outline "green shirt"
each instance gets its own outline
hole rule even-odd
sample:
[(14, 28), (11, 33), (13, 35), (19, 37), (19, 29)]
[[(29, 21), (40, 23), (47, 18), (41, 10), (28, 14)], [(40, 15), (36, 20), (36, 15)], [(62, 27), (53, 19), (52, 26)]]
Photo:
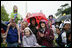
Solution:
[[(18, 20), (22, 19), (21, 18), (20, 14), (17, 13), (17, 16), (17, 18), (15, 20), (16, 23), (18, 23)], [(10, 16), (10, 18), (14, 19), (15, 15), (13, 14), (16, 14), (16, 13), (14, 13), (12, 12)]]

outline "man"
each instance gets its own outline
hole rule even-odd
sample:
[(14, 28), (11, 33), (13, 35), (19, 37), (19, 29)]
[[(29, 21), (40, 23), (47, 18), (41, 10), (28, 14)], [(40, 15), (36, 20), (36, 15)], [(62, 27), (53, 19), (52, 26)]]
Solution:
[(18, 45), (19, 42), (20, 44), (20, 33), (19, 28), (13, 20), (12, 18), (12, 22), (11, 20), (10, 25), (9, 23), (6, 31), (6, 35), (7, 47), (17, 47)]
[(70, 24), (71, 26), (71, 21), (70, 20), (66, 20), (65, 19), (63, 28), (62, 32), (63, 32), (61, 36), (62, 37), (62, 41), (65, 47), (67, 44), (67, 35), (70, 31), (71, 29)]

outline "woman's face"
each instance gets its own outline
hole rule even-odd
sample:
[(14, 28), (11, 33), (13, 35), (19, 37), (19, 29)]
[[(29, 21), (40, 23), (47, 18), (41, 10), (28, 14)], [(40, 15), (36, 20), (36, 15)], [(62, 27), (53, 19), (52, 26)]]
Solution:
[(25, 30), (25, 34), (26, 36), (30, 36), (30, 31), (29, 30)]
[(49, 18), (52, 19), (52, 17)]
[(41, 27), (44, 28), (45, 28), (45, 23), (41, 23)]
[(34, 26), (35, 24), (35, 20), (34, 18), (31, 22)]

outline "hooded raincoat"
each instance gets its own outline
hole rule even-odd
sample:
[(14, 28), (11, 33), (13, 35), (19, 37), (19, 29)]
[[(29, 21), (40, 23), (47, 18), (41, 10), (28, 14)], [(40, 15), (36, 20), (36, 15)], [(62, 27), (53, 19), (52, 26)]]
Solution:
[(28, 35), (28, 37), (24, 35), (23, 38), (23, 46), (26, 47), (33, 47), (38, 46), (38, 44), (35, 36), (32, 32), (29, 27), (27, 27), (23, 30), (25, 31), (27, 29), (28, 31), (29, 29), (31, 33), (29, 37)]

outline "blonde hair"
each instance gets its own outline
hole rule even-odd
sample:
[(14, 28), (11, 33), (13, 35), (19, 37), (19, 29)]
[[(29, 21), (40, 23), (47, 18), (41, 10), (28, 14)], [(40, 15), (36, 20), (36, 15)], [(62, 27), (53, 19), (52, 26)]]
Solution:
[(23, 23), (25, 26), (26, 28), (28, 25), (28, 23), (24, 21)]
[(24, 24), (26, 28), (28, 26), (28, 22), (22, 21), (21, 24), (21, 26)]

